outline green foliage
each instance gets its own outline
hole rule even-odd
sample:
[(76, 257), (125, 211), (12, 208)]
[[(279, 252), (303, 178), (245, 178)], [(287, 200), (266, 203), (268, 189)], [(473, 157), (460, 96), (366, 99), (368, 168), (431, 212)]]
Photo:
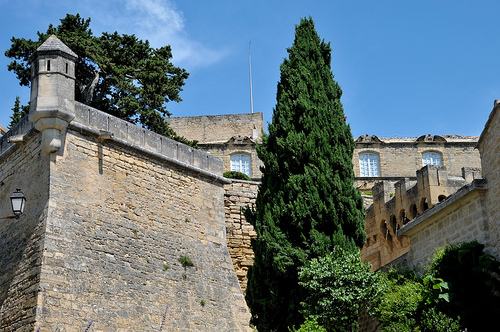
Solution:
[(179, 257), (178, 260), (184, 268), (189, 267), (195, 266), (194, 265), (194, 264), (190, 258), (187, 256), (183, 255)]
[(12, 45), (4, 54), (12, 60), (7, 69), (15, 73), (21, 86), (30, 86), (30, 57), (38, 47), (51, 35), (55, 35), (78, 55), (76, 67), (76, 99), (86, 104), (130, 122), (139, 124), (148, 129), (196, 147), (196, 142), (190, 142), (179, 136), (168, 126), (165, 117), (171, 115), (165, 105), (170, 101), (178, 102), (182, 100), (179, 94), (189, 74), (183, 69), (175, 66), (171, 63), (172, 53), (169, 45), (158, 48), (152, 48), (148, 41), (139, 40), (133, 35), (103, 32), (101, 36), (94, 36), (90, 28), (90, 19), (85, 19), (77, 15), (67, 14), (57, 27), (50, 25), (45, 33), (38, 32), (38, 40), (29, 40), (22, 38), (11, 37)]
[(484, 246), (476, 241), (453, 245), (449, 245), (435, 255), (429, 272), (449, 283), (449, 293), (451, 298), (449, 302), (442, 301), (437, 304), (437, 309), (454, 318), (460, 317), (462, 325), (470, 331), (486, 331), (497, 322), (500, 311), (500, 262), (490, 255), (483, 252)]
[(169, 269), (169, 265), (168, 264), (164, 264), (163, 266), (164, 270), (168, 270)]
[(401, 326), (408, 324), (414, 325), (414, 316), (424, 299), (425, 288), (421, 282), (409, 274), (398, 273), (393, 271), (386, 275), (384, 281), (386, 285), (384, 293), (380, 294), (377, 300), (377, 304), (373, 306), (371, 314), (377, 317), (383, 327), (389, 327), (388, 332), (392, 329), (394, 324)]
[(318, 324), (317, 320), (313, 319), (307, 318), (305, 322), (302, 324), (298, 330), (290, 328), (289, 331), (294, 332), (327, 332), (326, 328), (325, 328), (319, 324)]
[(421, 320), (420, 321), (420, 328), (422, 331), (437, 332), (459, 332), (464, 331), (460, 323), (460, 319), (454, 319), (441, 312), (438, 312), (436, 308), (430, 308), (430, 309), (423, 311)]
[(438, 303), (441, 299), (447, 301), (445, 302), (450, 302), (450, 294), (448, 291), (450, 287), (448, 282), (443, 281), (443, 279), (434, 277), (432, 274), (427, 274), (422, 280), (424, 286), (426, 290), (425, 299), (425, 303), (428, 305), (435, 303)]
[(223, 176), (227, 178), (234, 179), (244, 180), (251, 181), (251, 178), (247, 175), (243, 173), (236, 171), (228, 171), (223, 173)]
[(429, 332), (445, 332), (462, 331), (459, 318), (452, 318), (441, 312), (436, 309), (437, 304), (445, 300), (445, 297), (440, 295), (446, 294), (447, 286), (441, 279), (428, 275), (422, 278), (418, 278), (414, 275), (402, 273), (400, 274), (394, 271), (386, 275), (385, 280), (386, 285), (385, 290), (378, 298), (375, 305), (372, 306), (371, 314), (378, 318), (381, 325), (380, 331), (385, 332), (416, 331)]
[(200, 302), (201, 307), (202, 306), (205, 306), (206, 303), (204, 299), (203, 298)]
[(493, 257), (483, 252), (484, 246), (476, 241), (453, 245), (449, 245), (437, 252), (425, 274), (419, 278), (408, 273), (397, 273), (393, 271), (386, 275), (386, 291), (375, 300), (371, 313), (381, 322), (381, 331), (420, 331), (424, 332), (447, 331), (486, 331), (496, 324), (500, 310), (500, 263)]
[(302, 303), (303, 307), (302, 313), (308, 318), (313, 319), (329, 331), (357, 331), (359, 312), (360, 308), (379, 295), (383, 290), (382, 280), (379, 274), (370, 271), (370, 265), (361, 261), (359, 250), (348, 252), (339, 247), (335, 247), (333, 251), (325, 256), (313, 260), (299, 271), (299, 284), (306, 288), (307, 294), (306, 300)]
[(255, 253), (254, 266), (249, 269), (246, 299), (252, 313), (252, 321), (261, 331), (286, 331), (288, 326), (299, 326), (304, 321), (299, 313), (300, 305), (307, 298), (307, 291), (298, 285), (298, 270), (311, 259), (323, 256), (337, 246), (350, 249), (363, 245), (365, 239), (362, 195), (353, 186), (354, 175), (352, 161), (354, 142), (350, 129), (346, 122), (340, 98), (342, 92), (331, 71), (331, 49), (329, 44), (321, 40), (315, 30), (312, 19), (302, 19), (296, 28), (294, 44), (287, 50), (289, 55), (280, 68), (281, 74), (277, 89), (277, 101), (269, 127), (269, 135), (263, 135), (263, 144), (257, 147), (258, 154), (263, 163), (262, 180), (254, 209), (246, 210), (245, 216), (255, 229), (258, 237), (251, 243)]
[(15, 99), (14, 107), (11, 109), (13, 113), (10, 117), (11, 121), (8, 126), (8, 129), (10, 129), (16, 124), (26, 115), (29, 113), (29, 106), (22, 106), (20, 103), (20, 97), (16, 95), (16, 101)]

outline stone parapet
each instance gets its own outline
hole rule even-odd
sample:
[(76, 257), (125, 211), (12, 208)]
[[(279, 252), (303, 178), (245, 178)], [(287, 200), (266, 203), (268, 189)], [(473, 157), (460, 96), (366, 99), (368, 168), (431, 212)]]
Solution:
[(263, 114), (259, 112), (257, 113), (252, 113), (217, 115), (209, 115), (186, 117), (174, 117), (166, 119), (170, 126), (179, 135), (185, 137), (190, 140), (196, 140), (202, 143), (224, 142), (235, 136), (247, 136), (252, 138), (257, 141), (261, 139), (260, 135), (264, 129)]
[(223, 169), (223, 165), (220, 159), (202, 151), (190, 147), (183, 144), (150, 131), (81, 103), (76, 102), (76, 116), (70, 125), (76, 130), (85, 130), (97, 138), (105, 136), (105, 139), (141, 148), (166, 157), (183, 164), (195, 167), (201, 170), (219, 175), (219, 181), (228, 182), (222, 178)]

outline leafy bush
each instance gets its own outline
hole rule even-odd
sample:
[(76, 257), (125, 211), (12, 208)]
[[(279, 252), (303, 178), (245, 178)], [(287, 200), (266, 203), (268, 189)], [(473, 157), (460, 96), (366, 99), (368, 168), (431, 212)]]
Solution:
[(500, 263), (493, 257), (483, 252), (484, 246), (476, 241), (453, 245), (449, 245), (437, 252), (434, 257), (424, 276), (416, 277), (415, 274), (392, 271), (385, 276), (386, 291), (374, 301), (371, 313), (381, 322), (381, 331), (414, 331), (429, 332), (486, 331), (496, 324), (500, 310)]
[(499, 278), (500, 272), (500, 262), (490, 255), (483, 252), (484, 246), (476, 241), (453, 245), (449, 245), (437, 252), (428, 272), (449, 283), (450, 302), (437, 302), (437, 309), (451, 317), (457, 318), (460, 316), (462, 324), (470, 331), (486, 331), (497, 324), (500, 311), (500, 282)]
[(360, 308), (373, 299), (383, 291), (380, 274), (370, 271), (370, 265), (361, 261), (359, 250), (351, 251), (344, 250), (336, 246), (333, 251), (325, 256), (313, 260), (299, 271), (299, 284), (305, 288), (308, 295), (305, 302), (301, 303), (304, 309), (301, 311), (305, 317), (314, 320), (328, 331), (355, 331), (359, 328), (357, 322)]
[(422, 331), (437, 332), (459, 332), (464, 331), (461, 326), (459, 319), (454, 319), (441, 312), (438, 312), (435, 308), (431, 308), (423, 312), (420, 322)]
[[(376, 316), (383, 326), (387, 327), (402, 326), (409, 324), (414, 326), (414, 320), (412, 320), (420, 305), (424, 299), (424, 294), (425, 290), (423, 284), (408, 274), (399, 273), (392, 271), (385, 276), (384, 281), (386, 286), (385, 291), (377, 300), (377, 305), (373, 307), (372, 314)], [(387, 331), (393, 331), (390, 327)]]
[(228, 171), (223, 173), (223, 176), (227, 178), (234, 179), (244, 180), (251, 181), (251, 178), (247, 175), (243, 173), (236, 171)]
[(325, 328), (318, 324), (317, 320), (315, 319), (306, 319), (306, 321), (302, 324), (298, 330), (290, 328), (289, 327), (289, 331), (294, 332), (328, 332)]

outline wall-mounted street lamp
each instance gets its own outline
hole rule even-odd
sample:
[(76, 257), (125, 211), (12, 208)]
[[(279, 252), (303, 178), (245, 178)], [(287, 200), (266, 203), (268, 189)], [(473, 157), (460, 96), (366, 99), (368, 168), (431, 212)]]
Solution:
[(26, 199), (23, 193), (22, 193), (20, 189), (16, 189), (16, 190), (10, 197), (13, 216), (5, 217), (0, 219), (11, 219), (15, 218), (19, 220), (20, 214), (21, 216), (24, 210)]
[(18, 219), (23, 212), (24, 210), (26, 199), (24, 195), (20, 190), (21, 189), (16, 189), (16, 193), (15, 191), (10, 197), (12, 209), (14, 216)]

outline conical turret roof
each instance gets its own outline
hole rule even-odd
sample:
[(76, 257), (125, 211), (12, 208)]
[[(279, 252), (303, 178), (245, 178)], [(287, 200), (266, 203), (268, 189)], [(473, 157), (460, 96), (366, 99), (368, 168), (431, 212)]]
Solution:
[(37, 53), (58, 52), (64, 53), (72, 57), (77, 58), (78, 58), (77, 54), (75, 53), (58, 38), (54, 35), (51, 35), (47, 40), (38, 47), (36, 51)]

